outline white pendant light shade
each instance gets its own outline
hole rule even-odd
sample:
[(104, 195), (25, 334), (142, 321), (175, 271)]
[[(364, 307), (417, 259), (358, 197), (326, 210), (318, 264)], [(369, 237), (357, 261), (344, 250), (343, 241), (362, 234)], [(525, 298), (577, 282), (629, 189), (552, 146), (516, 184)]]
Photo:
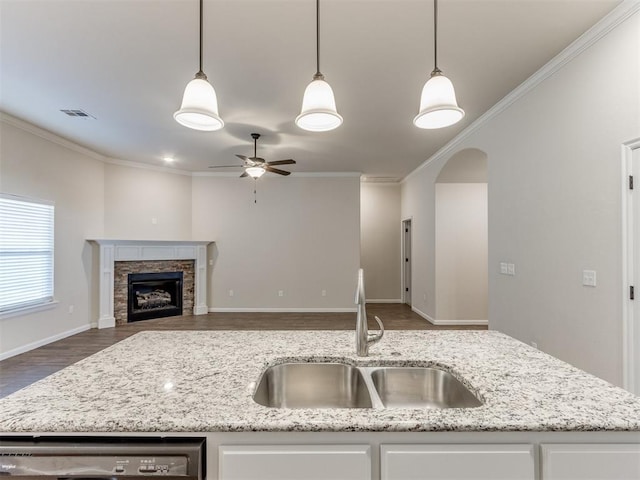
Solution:
[(335, 100), (332, 88), (321, 76), (316, 75), (311, 83), (306, 87), (303, 99), (301, 113), (296, 117), (295, 122), (299, 127), (305, 130), (319, 132), (333, 130), (342, 124), (343, 119), (337, 112)]
[(425, 129), (434, 129), (449, 126), (454, 124), (463, 118), (465, 114), (464, 110), (458, 107), (454, 88), (452, 82), (442, 74), (437, 72), (433, 72), (431, 77), (424, 85), (421, 96), (420, 111), (413, 121), (414, 126)]
[(255, 179), (259, 178), (265, 173), (265, 169), (262, 167), (254, 166), (256, 167), (250, 167), (245, 170), (248, 175)]
[(179, 123), (189, 128), (202, 131), (214, 131), (223, 128), (224, 124), (218, 113), (217, 97), (214, 88), (207, 80), (205, 75), (197, 74), (195, 79), (191, 80), (187, 85), (185, 89), (180, 110), (174, 112), (174, 119)]

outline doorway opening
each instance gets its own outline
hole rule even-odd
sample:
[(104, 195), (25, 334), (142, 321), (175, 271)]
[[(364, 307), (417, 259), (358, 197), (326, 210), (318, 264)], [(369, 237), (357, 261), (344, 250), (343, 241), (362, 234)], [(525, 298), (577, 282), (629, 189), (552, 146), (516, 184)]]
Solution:
[(455, 153), (444, 165), (435, 181), (435, 300), (432, 308), (435, 314), (434, 323), (438, 325), (488, 325), (488, 159), (486, 154), (479, 149), (469, 148)]
[(623, 312), (623, 387), (636, 395), (640, 395), (640, 298), (639, 294), (640, 280), (640, 191), (640, 138), (623, 145), (622, 212), (623, 222), (623, 253), (622, 264), (624, 288), (622, 294)]

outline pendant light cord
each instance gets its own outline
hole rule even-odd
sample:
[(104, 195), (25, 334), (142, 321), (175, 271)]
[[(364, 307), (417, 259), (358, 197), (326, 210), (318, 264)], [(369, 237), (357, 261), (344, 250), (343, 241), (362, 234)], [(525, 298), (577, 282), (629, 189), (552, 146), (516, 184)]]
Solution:
[(199, 37), (199, 72), (197, 73), (203, 74), (202, 66), (203, 60), (203, 0), (200, 0), (200, 11), (199, 9), (200, 21), (199, 26), (200, 30)]
[(319, 0), (316, 0), (316, 51), (317, 69), (316, 76), (321, 76), (320, 69), (320, 63), (319, 59), (320, 55), (320, 35), (319, 31), (320, 27), (320, 15)]
[(440, 72), (438, 66), (437, 58), (438, 60), (437, 53), (438, 53), (437, 46), (437, 42), (438, 34), (437, 36), (438, 4), (438, 0), (434, 0), (434, 72)]

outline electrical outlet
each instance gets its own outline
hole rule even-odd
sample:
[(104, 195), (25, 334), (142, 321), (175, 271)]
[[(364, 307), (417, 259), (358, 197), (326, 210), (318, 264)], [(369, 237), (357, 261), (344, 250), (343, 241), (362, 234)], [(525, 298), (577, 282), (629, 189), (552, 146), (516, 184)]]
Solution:
[(284, 295), (284, 291), (282, 290), (278, 290), (278, 295), (279, 297), (283, 297)]
[(156, 217), (152, 217), (151, 219), (151, 223), (154, 225), (155, 225), (159, 222), (158, 221)]
[(229, 297), (233, 297), (234, 295), (234, 290), (230, 289), (228, 292)]
[(500, 273), (505, 275), (508, 274), (508, 266), (506, 262), (501, 262), (500, 265)]
[(70, 315), (74, 313), (74, 305), (70, 305), (68, 311), (68, 312)]
[(597, 282), (596, 281), (596, 271), (592, 270), (583, 270), (583, 282), (582, 282), (584, 286), (588, 286), (595, 287)]
[(323, 289), (321, 292), (321, 296), (324, 297), (328, 296), (327, 295), (327, 291)]
[(209, 262), (209, 266), (213, 266), (214, 264), (214, 263), (213, 259), (210, 259)]

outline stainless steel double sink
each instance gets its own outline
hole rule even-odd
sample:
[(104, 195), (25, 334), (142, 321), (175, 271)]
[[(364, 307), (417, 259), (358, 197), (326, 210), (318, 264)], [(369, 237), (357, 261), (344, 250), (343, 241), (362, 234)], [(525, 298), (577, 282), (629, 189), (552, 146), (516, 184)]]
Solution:
[(264, 406), (276, 408), (459, 408), (471, 408), (481, 406), (482, 402), (452, 374), (444, 369), (435, 367), (387, 366), (358, 367), (343, 363), (313, 363), (286, 363), (268, 367), (261, 375), (253, 397), (254, 401)]

